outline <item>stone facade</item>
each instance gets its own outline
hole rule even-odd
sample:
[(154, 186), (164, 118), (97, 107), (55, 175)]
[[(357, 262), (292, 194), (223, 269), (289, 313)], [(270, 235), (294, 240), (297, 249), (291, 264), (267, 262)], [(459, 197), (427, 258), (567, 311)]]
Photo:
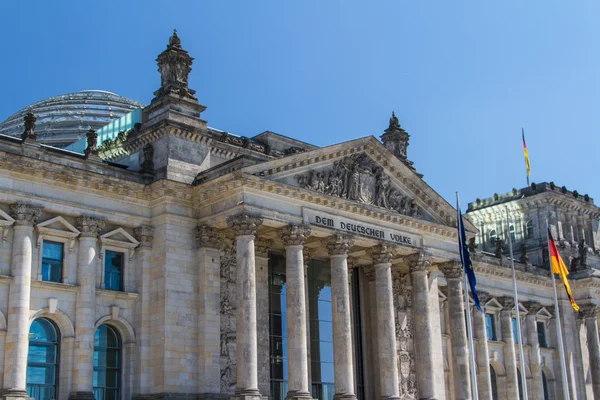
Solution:
[[(32, 383), (27, 378), (31, 323), (39, 319), (50, 320), (59, 332), (58, 381), (51, 385), (58, 400), (104, 397), (96, 375), (101, 366), (93, 363), (100, 345), (95, 338), (100, 327), (109, 326), (119, 337), (118, 399), (281, 399), (335, 398), (340, 399), (471, 399), (469, 358), (457, 240), (455, 210), (424, 182), (407, 156), (408, 137), (393, 114), (381, 142), (372, 136), (321, 148), (269, 131), (249, 139), (212, 129), (200, 118), (204, 109), (187, 83), (193, 59), (183, 48), (176, 33), (158, 59), (161, 83), (151, 104), (145, 108), (142, 123), (113, 143), (109, 154), (92, 147), (83, 156), (37, 144), (33, 125), (21, 139), (0, 136), (0, 396), (24, 400)], [(551, 280), (532, 246), (529, 263), (517, 263), (527, 382), (531, 399), (562, 399), (562, 386), (568, 383), (572, 398), (591, 399), (600, 389), (600, 361), (597, 320), (599, 280), (595, 263), (599, 212), (588, 197), (567, 200), (583, 217), (572, 218), (568, 237), (555, 197), (569, 195), (552, 190), (541, 193), (535, 212), (539, 221), (548, 216), (559, 240), (570, 239), (561, 249), (572, 249), (577, 238), (591, 239), (573, 271), (572, 291), (585, 312), (576, 316), (562, 290), (559, 297), (563, 338), (569, 361), (568, 382), (561, 382)], [(511, 272), (507, 259), (495, 256), (482, 238), (472, 254), (485, 314), (472, 309), (480, 398), (514, 399), (519, 394), (512, 323)], [(311, 349), (320, 334), (307, 272), (316, 260), (329, 289), (319, 311), (331, 316), (331, 360), (334, 366), (330, 392), (317, 390), (316, 375), (323, 357)], [(285, 296), (282, 350), (274, 345), (272, 276), (274, 253), (284, 258)], [(47, 279), (43, 249), (46, 242), (63, 245), (60, 277)], [(469, 238), (486, 236), (490, 218), (477, 219), (475, 208), (466, 224)], [(120, 287), (112, 287), (108, 254), (121, 255)], [(284, 393), (275, 392), (275, 367), (285, 362)], [(539, 223), (529, 244), (541, 243)]]

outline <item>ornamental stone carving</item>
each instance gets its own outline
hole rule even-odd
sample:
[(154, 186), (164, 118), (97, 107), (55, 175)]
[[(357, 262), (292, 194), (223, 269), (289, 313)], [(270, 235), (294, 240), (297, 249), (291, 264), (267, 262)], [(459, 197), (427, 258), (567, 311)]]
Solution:
[(417, 252), (406, 257), (406, 262), (410, 268), (411, 273), (418, 272), (426, 272), (432, 263), (432, 257), (427, 255), (423, 252)]
[(503, 309), (503, 311), (508, 311), (512, 310), (515, 306), (514, 298), (505, 296), (497, 298), (498, 302), (502, 305)]
[(237, 307), (236, 286), (236, 258), (235, 247), (230, 244), (224, 247), (223, 257), (221, 257), (220, 274), (221, 281), (220, 290), (220, 362), (221, 368), (220, 373), (221, 393), (233, 394), (235, 390), (236, 378), (236, 311)]
[(529, 314), (537, 314), (543, 307), (543, 305), (537, 302), (533, 301), (528, 301), (523, 303), (523, 306), (527, 309)]
[(311, 234), (311, 228), (306, 225), (287, 225), (281, 229), (281, 237), (283, 242), (285, 246), (302, 246)]
[(374, 266), (385, 264), (391, 264), (392, 258), (394, 254), (395, 250), (393, 246), (386, 244), (380, 244), (380, 245), (373, 247), (370, 251)]
[(80, 237), (98, 237), (99, 233), (104, 229), (105, 225), (105, 220), (97, 217), (82, 216), (82, 217), (77, 218), (77, 222), (78, 228), (81, 232)]
[(449, 262), (443, 263), (439, 265), (439, 268), (443, 273), (446, 279), (458, 279), (462, 277), (463, 269), (462, 264), (456, 261), (451, 261)]
[(12, 219), (13, 217), (15, 221), (14, 224), (17, 226), (32, 226), (36, 223), (42, 212), (43, 207), (35, 207), (30, 204), (24, 203), (15, 203), (10, 206)]
[(599, 310), (598, 306), (593, 304), (592, 304), (581, 305), (578, 315), (581, 319), (595, 319), (597, 318), (597, 314)]
[(367, 265), (362, 267), (365, 276), (369, 282), (374, 282), (376, 277), (375, 268), (375, 266), (373, 265)]
[(99, 159), (99, 152), (97, 142), (98, 135), (94, 129), (90, 128), (90, 129), (86, 134), (87, 147), (84, 151), (85, 156), (87, 159), (91, 158), (95, 159)]
[(270, 250), (273, 246), (273, 241), (265, 238), (260, 237), (255, 240), (254, 246), (255, 244), (255, 255), (256, 257), (260, 257), (267, 258)]
[(194, 58), (189, 55), (187, 51), (182, 48), (180, 39), (175, 29), (171, 37), (170, 37), (167, 49), (160, 54), (157, 59), (158, 67), (161, 77), (161, 86), (159, 90), (154, 93), (157, 98), (169, 93), (173, 93), (178, 95), (195, 101), (198, 100), (194, 97), (195, 91), (188, 88), (188, 78)]
[(327, 239), (326, 243), (326, 247), (328, 251), (329, 255), (347, 255), (350, 249), (354, 245), (354, 240), (351, 236), (342, 234), (335, 234)]
[(30, 111), (24, 116), (24, 123), (25, 129), (23, 133), (21, 134), (21, 138), (23, 142), (34, 142), (37, 140), (37, 136), (35, 132), (35, 123), (37, 119), (33, 113)]
[(143, 225), (134, 229), (134, 235), (136, 239), (139, 242), (141, 247), (152, 247), (154, 231), (154, 227), (147, 225)]
[(477, 292), (480, 302), (481, 306), (484, 307), (493, 297), (490, 293), (483, 291), (479, 291)]
[(255, 236), (259, 226), (263, 223), (263, 219), (259, 217), (243, 213), (236, 215), (232, 216), (227, 219), (228, 226), (233, 230), (236, 236)]
[(195, 228), (197, 248), (206, 248), (219, 249), (221, 245), (222, 240), (222, 236), (218, 230), (213, 228), (206, 225), (200, 225)]
[(301, 187), (333, 196), (339, 197), (396, 211), (401, 214), (416, 217), (421, 217), (421, 211), (414, 199), (405, 196), (391, 185), (390, 178), (384, 174), (383, 168), (378, 166), (365, 152), (345, 157), (335, 162), (330, 171), (320, 171), (312, 170), (305, 174), (296, 175), (295, 178)]

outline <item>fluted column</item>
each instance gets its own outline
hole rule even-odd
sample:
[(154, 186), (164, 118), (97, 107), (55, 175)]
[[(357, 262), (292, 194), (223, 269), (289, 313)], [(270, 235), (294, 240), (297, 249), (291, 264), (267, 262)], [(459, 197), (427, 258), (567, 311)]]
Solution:
[(308, 344), (306, 326), (307, 313), (306, 308), (303, 249), (305, 240), (310, 236), (311, 229), (307, 226), (289, 225), (281, 229), (281, 236), (286, 250), (286, 281), (287, 343), (288, 365), (288, 388), (287, 399), (312, 399), (308, 382), (308, 363), (307, 352)]
[(262, 222), (261, 218), (245, 214), (240, 214), (227, 219), (229, 227), (233, 229), (236, 236), (236, 251), (237, 273), (236, 285), (237, 293), (236, 336), (236, 368), (237, 372), (236, 395), (239, 399), (260, 399), (260, 393), (258, 389), (257, 330), (256, 287), (255, 254), (254, 242), (256, 233)]
[[(478, 368), (478, 373), (477, 377), (479, 400), (492, 400), (491, 382), (490, 373), (489, 354), (485, 315), (485, 312), (474, 311), (473, 313), (474, 335), (476, 339), (476, 360)], [(489, 294), (478, 290), (478, 295), (482, 306), (485, 311), (485, 304), (492, 298)]]
[(349, 236), (336, 234), (327, 239), (327, 247), (330, 257), (331, 269), (332, 303), (334, 359), (334, 369), (335, 391), (334, 399), (356, 399), (354, 380), (354, 368), (352, 356), (353, 352), (350, 307), (350, 297), (348, 281), (348, 267), (347, 260), (348, 252), (355, 241)]
[(17, 203), (11, 206), (11, 212), (14, 219), (14, 227), (11, 270), (12, 277), (9, 290), (7, 328), (5, 352), (5, 375), (4, 388), (2, 398), (11, 398), (28, 397), (26, 391), (26, 377), (30, 319), (30, 302), (33, 244), (33, 227), (42, 211), (42, 207), (35, 207), (29, 204)]
[(98, 254), (97, 249), (97, 242), (99, 233), (105, 226), (105, 220), (98, 218), (85, 216), (78, 218), (78, 228), (81, 232), (79, 242), (77, 282), (79, 286), (79, 291), (76, 304), (76, 321), (73, 378), (73, 391), (70, 395), (70, 399), (93, 399), (93, 367), (95, 324), (96, 320), (95, 312), (96, 302), (96, 278)]
[(429, 277), (429, 268), (433, 259), (420, 252), (407, 257), (407, 262), (410, 268), (412, 279), (414, 335), (417, 378), (417, 389), (419, 399), (433, 399), (440, 400), (445, 399), (445, 390), (439, 307), (437, 277), (437, 272), (432, 272), (431, 283)]
[(592, 385), (594, 398), (600, 399), (600, 347), (598, 325), (597, 317), (598, 307), (590, 304), (581, 308), (580, 314), (585, 320), (587, 335), (588, 349), (589, 357), (590, 373), (592, 380)]
[[(512, 326), (512, 311), (515, 305), (513, 298), (509, 297), (497, 298), (503, 307), (503, 308), (500, 312), (500, 319), (502, 339), (504, 343), (503, 349), (505, 369), (506, 371), (507, 395), (509, 399), (518, 399), (519, 397), (517, 369), (515, 348), (515, 344)], [(523, 385), (527, 384), (523, 381)]]
[(378, 357), (379, 361), (377, 369), (379, 369), (381, 399), (400, 399), (399, 394), (399, 386), (398, 363), (396, 340), (394, 304), (393, 299), (392, 276), (391, 272), (392, 248), (388, 245), (382, 244), (372, 249), (372, 255), (375, 272), (376, 303), (377, 330), (375, 333), (378, 343)]
[(469, 369), (469, 351), (467, 342), (467, 338), (465, 316), (465, 306), (463, 298), (463, 293), (462, 276), (463, 272), (461, 264), (456, 262), (448, 262), (440, 265), (440, 269), (445, 275), (448, 287), (449, 322), (452, 353), (452, 363), (455, 398), (458, 400), (464, 400), (471, 399), (471, 393)]
[(539, 342), (537, 324), (537, 314), (543, 306), (539, 303), (533, 301), (524, 303), (525, 308), (529, 311), (525, 318), (528, 343), (530, 347), (529, 352), (529, 359), (532, 378), (532, 385), (533, 399), (544, 399), (544, 391), (541, 365), (542, 361)]

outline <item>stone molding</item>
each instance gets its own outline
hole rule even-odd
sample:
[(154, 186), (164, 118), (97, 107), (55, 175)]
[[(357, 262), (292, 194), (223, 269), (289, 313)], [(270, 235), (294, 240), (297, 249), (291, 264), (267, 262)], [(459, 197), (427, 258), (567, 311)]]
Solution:
[(515, 306), (514, 298), (512, 297), (504, 296), (502, 297), (497, 297), (496, 300), (502, 305), (503, 309), (502, 311), (512, 311), (512, 310)]
[(147, 225), (143, 225), (134, 229), (134, 238), (140, 242), (140, 247), (152, 247), (153, 243), (154, 227)]
[(596, 320), (597, 318), (597, 314), (599, 310), (598, 306), (594, 304), (586, 304), (581, 306), (578, 315), (579, 318), (587, 320), (587, 319), (591, 319)]
[(461, 263), (457, 261), (451, 261), (439, 264), (439, 268), (446, 278), (447, 279), (461, 279), (463, 272), (463, 268)]
[(259, 217), (244, 213), (242, 213), (227, 218), (227, 223), (229, 227), (233, 230), (236, 236), (256, 236), (257, 231), (260, 226), (263, 222), (263, 219)]
[(273, 240), (268, 239), (260, 237), (256, 239), (254, 244), (255, 248), (255, 256), (257, 257), (261, 257), (265, 258), (268, 257), (269, 250), (273, 247)]
[(369, 250), (370, 256), (372, 257), (373, 265), (376, 266), (380, 265), (391, 264), (393, 255), (395, 254), (395, 249), (392, 245), (382, 243), (382, 244), (376, 246), (370, 249)]
[(14, 217), (14, 226), (29, 226), (33, 227), (36, 223), (42, 212), (43, 207), (36, 207), (30, 204), (18, 202), (10, 205), (12, 219)]
[(347, 255), (350, 249), (354, 244), (354, 240), (352, 236), (343, 234), (335, 234), (326, 239), (325, 245), (327, 249), (330, 256), (343, 255)]
[(280, 232), (282, 240), (285, 246), (302, 246), (309, 237), (312, 231), (310, 226), (306, 225), (288, 225), (281, 228)]
[(198, 248), (205, 248), (220, 249), (222, 242), (223, 236), (218, 230), (207, 225), (201, 224), (203, 225), (198, 225), (195, 229), (196, 237), (195, 235), (196, 243)]
[(405, 259), (410, 269), (411, 273), (420, 272), (427, 272), (433, 261), (432, 257), (427, 255), (422, 251), (407, 256)]
[(104, 219), (96, 217), (82, 216), (77, 218), (77, 224), (78, 228), (81, 233), (80, 236), (83, 237), (92, 237), (97, 238), (100, 232), (105, 228), (106, 222)]

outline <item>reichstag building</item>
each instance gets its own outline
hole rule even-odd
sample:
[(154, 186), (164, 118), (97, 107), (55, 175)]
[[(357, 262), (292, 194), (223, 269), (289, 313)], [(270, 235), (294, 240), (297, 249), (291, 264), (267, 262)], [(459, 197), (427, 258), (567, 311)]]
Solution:
[[(70, 400), (331, 399), (472, 399), (462, 274), (457, 245), (457, 210), (426, 184), (408, 156), (409, 135), (394, 116), (383, 122), (381, 139), (370, 136), (321, 148), (269, 131), (250, 138), (210, 128), (202, 117), (204, 108), (187, 84), (193, 61), (175, 32), (157, 59), (161, 83), (135, 127), (99, 145), (95, 129), (88, 129), (85, 153), (62, 150), (41, 140), (35, 110), (23, 112), (19, 136), (0, 135), (0, 398), (8, 400)], [(590, 197), (547, 182), (471, 202), (465, 220), (484, 313), (469, 305), (473, 322), (479, 399), (514, 400), (526, 389), (531, 399), (563, 399), (563, 387), (567, 384), (571, 399), (600, 399), (600, 357), (597, 313), (600, 285), (599, 211)], [(571, 286), (582, 311), (575, 314), (563, 290), (559, 292), (562, 337), (557, 335), (545, 229), (546, 217), (571, 271)], [(514, 240), (520, 304), (513, 302), (510, 261), (507, 256), (506, 235)], [(521, 380), (515, 334), (518, 323), (523, 329), (525, 382)], [(561, 377), (557, 340), (563, 340), (567, 362), (567, 381)], [(506, 206), (511, 210), (511, 226), (502, 223)]]

